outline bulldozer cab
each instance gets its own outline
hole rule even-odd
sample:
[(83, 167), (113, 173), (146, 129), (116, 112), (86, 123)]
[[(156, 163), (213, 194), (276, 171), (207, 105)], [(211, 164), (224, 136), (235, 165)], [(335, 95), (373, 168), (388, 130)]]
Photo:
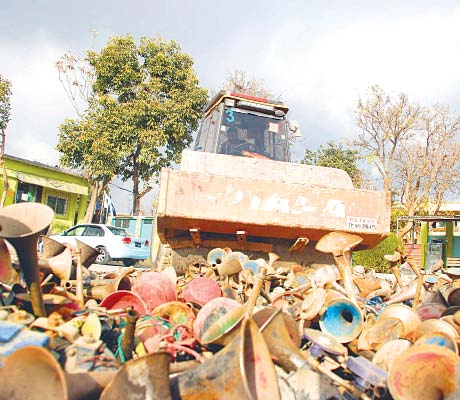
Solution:
[(208, 104), (204, 110), (204, 115), (195, 143), (194, 150), (221, 154), (270, 159), (280, 161), (289, 161), (289, 134), (291, 133), (286, 116), (289, 107), (280, 102), (233, 92), (221, 91)]

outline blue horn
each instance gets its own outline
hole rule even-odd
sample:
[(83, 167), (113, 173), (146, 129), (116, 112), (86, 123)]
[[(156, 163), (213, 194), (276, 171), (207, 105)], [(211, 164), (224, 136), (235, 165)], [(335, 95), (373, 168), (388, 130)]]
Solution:
[(348, 343), (357, 337), (360, 333), (363, 327), (363, 316), (359, 307), (351, 301), (345, 298), (340, 298), (332, 301), (328, 304), (326, 310), (320, 319), (319, 324), (322, 331), (336, 338), (341, 343)]

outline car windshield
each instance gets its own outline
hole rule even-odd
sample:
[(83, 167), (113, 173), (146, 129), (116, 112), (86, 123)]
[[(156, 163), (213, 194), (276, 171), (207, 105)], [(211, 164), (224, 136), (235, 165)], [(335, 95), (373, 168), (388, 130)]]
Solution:
[(256, 153), (275, 160), (283, 161), (287, 161), (287, 150), (288, 143), (286, 129), (286, 123), (284, 119), (259, 115), (251, 113), (238, 111), (234, 108), (226, 107), (224, 111), (218, 142), (218, 153), (225, 154), (240, 155), (244, 155), (243, 151), (245, 150), (251, 153)]
[(124, 229), (116, 227), (110, 226), (106, 226), (114, 235), (119, 236), (127, 237), (128, 236), (132, 236), (129, 232)]

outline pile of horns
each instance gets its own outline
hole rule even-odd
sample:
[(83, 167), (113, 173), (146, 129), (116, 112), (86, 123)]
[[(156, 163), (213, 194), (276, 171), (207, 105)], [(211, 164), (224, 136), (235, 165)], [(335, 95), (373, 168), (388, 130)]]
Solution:
[(41, 204), (22, 203), (0, 209), (0, 236), (14, 247), (19, 262), (12, 263), (6, 242), (0, 241), (0, 273), (2, 306), (0, 310), (0, 399), (236, 399), (460, 399), (460, 362), (458, 346), (460, 327), (460, 291), (453, 276), (440, 265), (425, 275), (400, 250), (386, 257), (393, 276), (373, 274), (351, 266), (351, 252), (361, 241), (361, 237), (343, 232), (330, 232), (317, 242), (316, 250), (332, 254), (336, 264), (307, 268), (296, 265), (282, 268), (275, 253), (264, 259), (251, 260), (242, 253), (220, 248), (210, 250), (205, 268), (190, 265), (184, 276), (177, 276), (173, 266), (160, 271), (141, 271), (130, 268), (102, 278), (89, 269), (98, 252), (79, 242), (76, 247), (58, 245), (44, 238), (44, 252), (37, 255), (37, 240), (53, 218), (52, 210)]

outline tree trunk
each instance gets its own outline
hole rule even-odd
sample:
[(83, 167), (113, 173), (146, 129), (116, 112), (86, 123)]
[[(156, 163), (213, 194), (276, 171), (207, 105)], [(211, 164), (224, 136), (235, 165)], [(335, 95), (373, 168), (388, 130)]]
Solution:
[(83, 223), (90, 223), (92, 219), (94, 213), (96, 202), (98, 195), (100, 183), (97, 181), (93, 183), (91, 183), (90, 190), (90, 197), (89, 201), (83, 221)]
[(94, 214), (97, 199), (106, 188), (111, 179), (107, 178), (103, 181), (96, 181), (91, 183), (90, 190), (90, 199), (86, 211), (83, 221), (85, 223), (90, 223)]
[(137, 161), (137, 157), (135, 155), (133, 158), (133, 197), (132, 216), (136, 216), (140, 214), (140, 205), (139, 186), (139, 178)]

